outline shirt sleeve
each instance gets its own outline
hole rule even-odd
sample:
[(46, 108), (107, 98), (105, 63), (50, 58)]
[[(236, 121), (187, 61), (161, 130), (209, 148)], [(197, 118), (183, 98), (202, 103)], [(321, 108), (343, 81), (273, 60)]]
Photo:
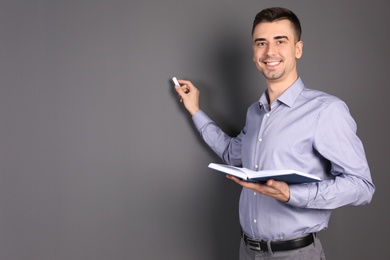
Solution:
[(201, 136), (209, 147), (227, 164), (234, 165), (238, 166), (241, 165), (241, 142), (242, 132), (236, 137), (231, 137), (224, 132), (200, 109), (192, 118), (195, 125)]
[(330, 104), (321, 113), (318, 118), (316, 131), (313, 142), (315, 150), (330, 163), (329, 178), (319, 183), (312, 184), (294, 185), (290, 185), (290, 200), (288, 204), (299, 207), (322, 209), (332, 209), (347, 205), (361, 205), (368, 204), (371, 200), (375, 190), (375, 187), (372, 181), (369, 168), (362, 143), (356, 134), (356, 124), (351, 116), (345, 103), (340, 100)]

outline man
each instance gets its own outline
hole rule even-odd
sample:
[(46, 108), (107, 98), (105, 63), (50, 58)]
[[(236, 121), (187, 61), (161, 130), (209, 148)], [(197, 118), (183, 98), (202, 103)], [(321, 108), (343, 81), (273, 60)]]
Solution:
[(293, 185), (278, 181), (270, 180), (263, 184), (247, 182), (231, 176), (226, 177), (243, 186), (239, 207), (239, 213), (242, 235), (240, 250), (240, 259), (325, 259), (325, 255), (316, 233), (327, 228), (332, 209), (347, 205), (364, 205), (371, 201), (375, 188), (372, 182), (362, 143), (356, 134), (356, 125), (345, 103), (338, 98), (319, 91), (306, 88), (297, 73), (296, 60), (302, 56), (303, 44), (301, 40), (301, 29), (299, 20), (293, 12), (284, 8), (269, 8), (258, 13), (254, 21), (252, 30), (253, 44), (253, 60), (266, 79), (267, 89), (256, 102), (249, 107), (244, 128), (237, 137), (229, 137), (199, 108), (199, 90), (188, 80), (179, 80), (180, 86), (175, 86), (181, 101), (192, 116), (195, 125), (208, 145), (228, 164), (239, 166), (254, 170), (293, 169), (302, 172), (306, 172), (320, 177), (323, 182)]

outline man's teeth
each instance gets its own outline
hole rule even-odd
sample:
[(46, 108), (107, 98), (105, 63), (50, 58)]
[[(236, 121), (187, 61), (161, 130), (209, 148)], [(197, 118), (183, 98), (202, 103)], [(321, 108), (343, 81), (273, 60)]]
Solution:
[(279, 64), (281, 62), (267, 62), (267, 65), (274, 66)]

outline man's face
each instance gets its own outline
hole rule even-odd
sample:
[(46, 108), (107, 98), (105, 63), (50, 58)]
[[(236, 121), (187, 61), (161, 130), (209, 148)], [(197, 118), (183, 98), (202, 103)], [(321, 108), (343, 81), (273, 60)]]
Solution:
[(270, 82), (295, 81), (298, 76), (296, 66), (296, 59), (301, 58), (303, 43), (300, 41), (296, 42), (294, 31), (291, 22), (287, 20), (278, 20), (280, 21), (260, 23), (256, 26), (253, 33), (253, 50), (254, 54), (253, 59), (259, 71), (261, 71), (269, 83)]

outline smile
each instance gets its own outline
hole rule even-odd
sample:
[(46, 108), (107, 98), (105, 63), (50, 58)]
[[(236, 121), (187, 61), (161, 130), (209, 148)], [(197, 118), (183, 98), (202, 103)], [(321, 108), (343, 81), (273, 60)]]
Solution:
[(274, 61), (272, 62), (264, 62), (266, 65), (271, 66), (276, 66), (280, 64), (280, 61)]

